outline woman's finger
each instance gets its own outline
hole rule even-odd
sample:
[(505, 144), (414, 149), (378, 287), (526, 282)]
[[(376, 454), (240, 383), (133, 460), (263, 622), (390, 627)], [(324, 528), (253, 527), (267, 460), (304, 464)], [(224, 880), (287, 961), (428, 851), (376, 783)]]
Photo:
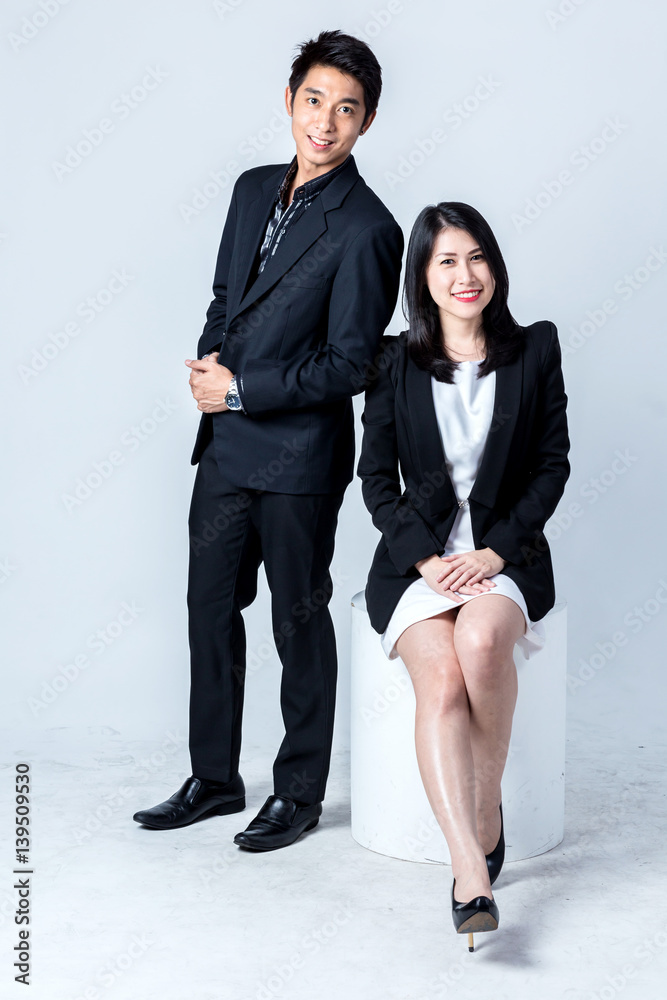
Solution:
[(449, 573), (443, 579), (438, 581), (442, 585), (444, 590), (453, 589), (453, 585), (458, 575)]
[(474, 572), (474, 570), (463, 566), (453, 574), (449, 585), (452, 590), (462, 585), (460, 584), (467, 583)]

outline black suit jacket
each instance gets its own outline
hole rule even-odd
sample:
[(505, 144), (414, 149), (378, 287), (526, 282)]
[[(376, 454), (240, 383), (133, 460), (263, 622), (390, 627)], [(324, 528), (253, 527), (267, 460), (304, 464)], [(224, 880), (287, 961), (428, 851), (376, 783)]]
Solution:
[(352, 156), (344, 169), (327, 185), (298, 220), (254, 281), (258, 254), (286, 165), (257, 167), (244, 173), (236, 181), (220, 246), (213, 287), (214, 296), (198, 346), (198, 357), (220, 347), (219, 361), (241, 378), (242, 396), (247, 413), (225, 412), (202, 416), (191, 463), (195, 464), (214, 429), (217, 456), (231, 485), (289, 493), (327, 493), (346, 488), (354, 473), (354, 432), (352, 396), (364, 389), (366, 368), (376, 354), (381, 337), (393, 313), (397, 297), (403, 246), (402, 232), (391, 214), (360, 176)]
[[(481, 464), (469, 500), (475, 548), (490, 547), (507, 562), (503, 572), (516, 582), (524, 596), (531, 620), (540, 620), (553, 606), (555, 598), (552, 564), (543, 526), (556, 508), (569, 474), (566, 404), (556, 327), (544, 320), (522, 330), (522, 350), (514, 362), (496, 369), (494, 413)], [(442, 555), (459, 507), (447, 469), (434, 407), (429, 374), (418, 368), (408, 355), (405, 333), (397, 337), (384, 337), (374, 376), (366, 394), (363, 443), (358, 473), (362, 480), (364, 500), (383, 536), (376, 550), (366, 589), (367, 606), (373, 627), (382, 634), (404, 590), (419, 576), (414, 563), (435, 553)], [(399, 466), (406, 487), (401, 488)]]

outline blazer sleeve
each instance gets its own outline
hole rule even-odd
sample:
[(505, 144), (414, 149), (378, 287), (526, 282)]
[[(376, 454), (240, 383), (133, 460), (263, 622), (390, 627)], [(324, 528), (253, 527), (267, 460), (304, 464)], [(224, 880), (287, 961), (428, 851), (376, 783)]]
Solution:
[(565, 393), (561, 364), (561, 353), (555, 325), (551, 323), (551, 335), (541, 370), (541, 381), (537, 419), (541, 428), (533, 458), (529, 484), (511, 510), (509, 516), (496, 522), (481, 541), (508, 562), (521, 565), (535, 550), (535, 545), (542, 533), (546, 522), (553, 513), (563, 493), (570, 471), (570, 466), (567, 457), (570, 446), (566, 413), (567, 397)]
[[(382, 532), (391, 560), (400, 574), (404, 575), (420, 560), (437, 553), (438, 543), (425, 522), (401, 488), (395, 412), (395, 390), (388, 364), (381, 353), (375, 365), (373, 378), (366, 390), (364, 411), (362, 416), (363, 436), (360, 459), (357, 472), (362, 481), (362, 494), (375, 526)], [(387, 336), (382, 344), (385, 350), (390, 343), (396, 344), (397, 338)]]
[(346, 250), (333, 281), (329, 306), (327, 343), (322, 349), (308, 351), (289, 359), (251, 359), (244, 366), (240, 376), (243, 404), (249, 416), (334, 402), (363, 391), (367, 364), (375, 355), (382, 335), (392, 316), (397, 299), (403, 246), (402, 232), (393, 219), (366, 226)]
[(207, 311), (204, 328), (198, 343), (198, 358), (220, 347), (224, 335), (227, 311), (227, 290), (229, 273), (236, 232), (237, 212), (236, 194), (238, 181), (234, 188), (227, 216), (223, 230), (216, 263), (213, 286), (214, 297)]

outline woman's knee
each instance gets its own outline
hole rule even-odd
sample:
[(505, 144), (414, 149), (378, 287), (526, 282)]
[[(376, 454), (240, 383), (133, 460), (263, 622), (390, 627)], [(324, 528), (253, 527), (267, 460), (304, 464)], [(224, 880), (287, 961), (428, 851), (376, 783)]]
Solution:
[(456, 634), (456, 647), (459, 652), (483, 661), (492, 659), (502, 645), (502, 631), (492, 624), (478, 621), (473, 623), (463, 624)]
[(431, 715), (444, 716), (468, 706), (466, 685), (458, 661), (452, 661), (445, 663), (441, 662), (421, 663), (419, 671), (410, 671), (415, 692), (417, 713), (421, 715)]
[(499, 666), (509, 661), (513, 656), (514, 641), (508, 634), (507, 629), (492, 622), (476, 621), (463, 626), (456, 634), (455, 639), (457, 652), (466, 676), (472, 668), (480, 674), (492, 674), (497, 672)]

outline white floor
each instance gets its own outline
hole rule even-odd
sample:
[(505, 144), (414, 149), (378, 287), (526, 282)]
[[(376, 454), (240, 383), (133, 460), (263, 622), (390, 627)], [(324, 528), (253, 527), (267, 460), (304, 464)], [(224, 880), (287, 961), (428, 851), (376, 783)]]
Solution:
[[(231, 842), (271, 792), (269, 756), (245, 748), (243, 771), (248, 793), (248, 809), (235, 816), (214, 818), (178, 831), (158, 832), (139, 828), (130, 818), (135, 809), (155, 804), (173, 792), (190, 770), (183, 733), (161, 743), (129, 742), (113, 730), (57, 730), (21, 740), (2, 775), (2, 811), (9, 834), (15, 761), (29, 759), (33, 777), (34, 813), (32, 964), (32, 1000), (274, 1000), (434, 1000), (446, 996), (484, 1000), (527, 998), (656, 1000), (665, 996), (667, 938), (664, 747), (636, 745), (571, 724), (568, 743), (566, 840), (547, 855), (506, 866), (494, 889), (502, 917), (498, 932), (476, 935), (476, 953), (468, 954), (464, 937), (455, 935), (449, 908), (450, 868), (396, 861), (362, 849), (350, 837), (347, 759), (336, 755), (321, 825), (289, 849), (257, 856), (238, 850)], [(13, 845), (2, 850), (4, 870), (0, 897), (0, 955), (3, 998), (25, 995), (13, 978), (16, 891), (12, 889)]]

